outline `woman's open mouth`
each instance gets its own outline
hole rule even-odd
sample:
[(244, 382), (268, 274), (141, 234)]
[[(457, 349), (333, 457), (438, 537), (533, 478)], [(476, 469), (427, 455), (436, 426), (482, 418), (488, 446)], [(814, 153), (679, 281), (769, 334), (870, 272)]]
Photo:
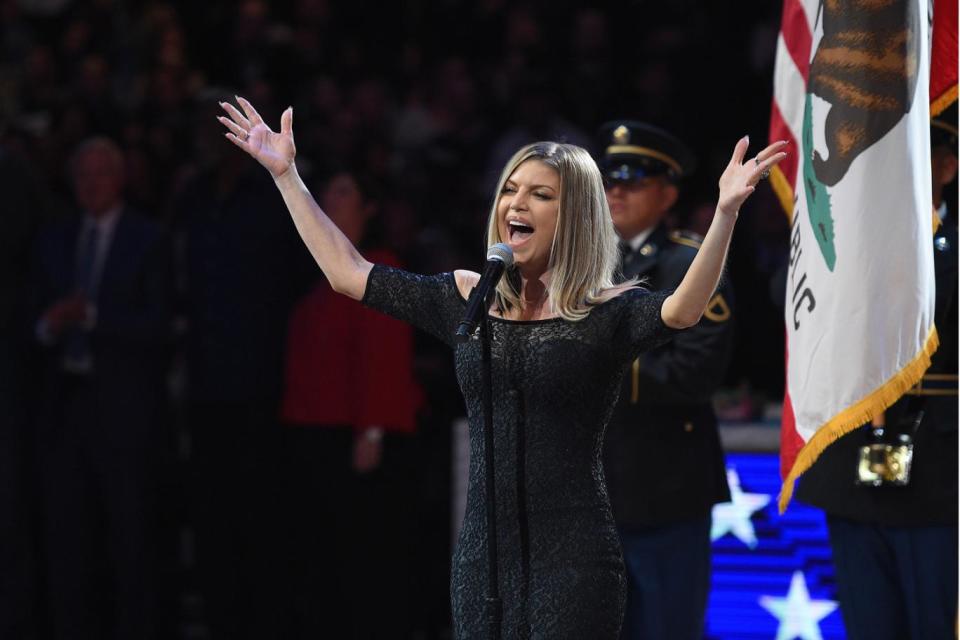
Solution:
[(510, 244), (518, 244), (523, 242), (530, 238), (534, 233), (534, 229), (530, 226), (523, 223), (517, 220), (509, 220), (507, 224)]

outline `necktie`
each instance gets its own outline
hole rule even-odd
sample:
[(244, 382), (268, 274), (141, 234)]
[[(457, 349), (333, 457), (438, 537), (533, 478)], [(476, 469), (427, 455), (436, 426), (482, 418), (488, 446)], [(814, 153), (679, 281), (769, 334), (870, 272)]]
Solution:
[[(96, 253), (98, 238), (98, 229), (96, 225), (90, 225), (84, 232), (80, 243), (75, 284), (78, 292), (82, 294), (89, 302), (94, 298), (96, 285), (95, 276)], [(93, 366), (93, 356), (87, 331), (80, 327), (74, 327), (68, 332), (64, 357), (64, 367), (73, 373), (89, 373)]]
[(96, 225), (90, 225), (85, 231), (83, 237), (78, 258), (76, 283), (78, 291), (85, 295), (88, 299), (93, 297), (95, 286), (94, 277), (95, 273), (96, 253), (98, 238), (98, 229)]
[(634, 258), (634, 251), (631, 245), (624, 241), (620, 241), (619, 245), (622, 258), (622, 263), (625, 269), (633, 262)]

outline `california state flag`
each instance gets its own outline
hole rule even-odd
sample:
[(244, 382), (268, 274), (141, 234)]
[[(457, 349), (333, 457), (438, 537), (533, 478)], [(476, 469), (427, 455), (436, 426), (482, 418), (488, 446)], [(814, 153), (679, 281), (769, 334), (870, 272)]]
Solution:
[(786, 287), (787, 381), (781, 440), (781, 468), (785, 479), (779, 508), (786, 509), (796, 478), (809, 468), (825, 447), (886, 409), (922, 377), (938, 344), (934, 323), (934, 295), (929, 124), (929, 6), (927, 0), (785, 0), (778, 47), (770, 138), (790, 140), (796, 152), (770, 179), (791, 219), (790, 252)]

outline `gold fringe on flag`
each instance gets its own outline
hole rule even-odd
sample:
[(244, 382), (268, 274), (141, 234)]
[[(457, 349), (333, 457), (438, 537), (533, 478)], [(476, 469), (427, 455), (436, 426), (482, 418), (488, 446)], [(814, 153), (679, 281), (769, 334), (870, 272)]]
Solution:
[(930, 102), (930, 116), (931, 118), (935, 117), (941, 113), (955, 101), (958, 99), (958, 85), (956, 84), (946, 90), (938, 97)]
[(861, 400), (844, 410), (821, 427), (803, 447), (798, 454), (792, 468), (783, 483), (778, 501), (780, 515), (784, 512), (792, 497), (795, 482), (800, 475), (810, 468), (826, 447), (844, 435), (869, 421), (892, 405), (908, 390), (919, 382), (930, 365), (932, 356), (939, 346), (939, 340), (936, 327), (932, 326), (921, 351), (914, 359), (877, 389)]
[(781, 205), (784, 209), (789, 223), (792, 223), (792, 217), (794, 201), (794, 193), (785, 175), (779, 166), (774, 166), (771, 170), (769, 179), (771, 187), (779, 200)]

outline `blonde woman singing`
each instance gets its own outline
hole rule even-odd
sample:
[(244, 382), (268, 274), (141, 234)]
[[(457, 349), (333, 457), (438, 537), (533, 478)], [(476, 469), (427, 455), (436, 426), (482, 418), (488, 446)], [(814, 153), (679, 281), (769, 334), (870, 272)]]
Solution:
[[(650, 292), (632, 283), (613, 285), (618, 249), (599, 170), (585, 149), (546, 141), (523, 147), (509, 160), (499, 180), (488, 223), (487, 243), (505, 242), (514, 252), (514, 267), (498, 285), (489, 313), (492, 350), (493, 411), (500, 592), (503, 599), (502, 638), (617, 639), (624, 608), (626, 574), (605, 488), (600, 456), (602, 440), (625, 370), (638, 353), (697, 323), (717, 285), (740, 207), (769, 169), (785, 157), (784, 143), (776, 143), (745, 161), (748, 138), (738, 140), (729, 164), (720, 179), (718, 204), (712, 224), (685, 278), (674, 292)], [(296, 171), (292, 108), (282, 113), (279, 133), (271, 130), (248, 101), (238, 98), (239, 109), (224, 102), (226, 137), (269, 170), (307, 247), (335, 290), (431, 333), (454, 348), (457, 375), (467, 406), (470, 426), (471, 458), (466, 515), (453, 559), (451, 594), (456, 638), (485, 638), (484, 584), (486, 576), (485, 505), (479, 342), (454, 343), (453, 335), (478, 274), (466, 270), (426, 277), (367, 262), (317, 205)]]

